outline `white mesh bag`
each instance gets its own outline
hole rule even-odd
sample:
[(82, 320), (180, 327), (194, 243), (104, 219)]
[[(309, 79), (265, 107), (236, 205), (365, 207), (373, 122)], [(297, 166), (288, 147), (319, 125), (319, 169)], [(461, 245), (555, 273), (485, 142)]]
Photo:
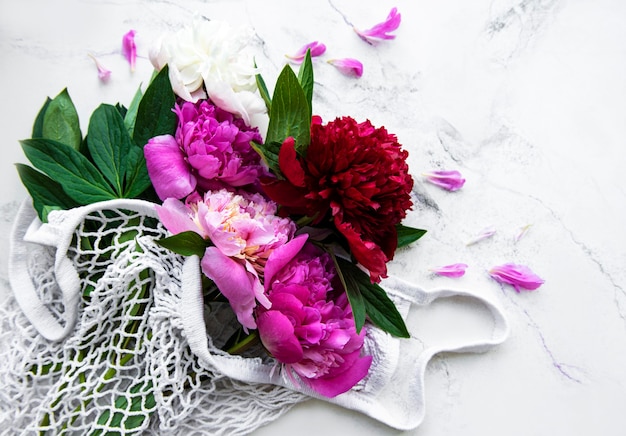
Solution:
[[(198, 257), (184, 258), (157, 245), (155, 240), (169, 235), (156, 218), (153, 204), (136, 200), (114, 200), (65, 211), (51, 211), (48, 224), (41, 224), (28, 202), (21, 206), (12, 234), (9, 275), (14, 297), (1, 310), (0, 351), (0, 428), (6, 434), (29, 434), (47, 430), (49, 434), (105, 434), (111, 430), (120, 433), (244, 435), (275, 419), (299, 402), (318, 395), (286, 376), (275, 362), (255, 347), (242, 356), (232, 356), (220, 350), (235, 328), (235, 318), (227, 304), (204, 304)], [(418, 427), (424, 416), (424, 374), (427, 362), (439, 351), (484, 351), (506, 339), (509, 330), (500, 311), (489, 301), (465, 291), (444, 290), (427, 291), (392, 277), (382, 284), (405, 317), (412, 306), (428, 308), (431, 302), (448, 296), (480, 304), (489, 314), (489, 328), (480, 337), (429, 345), (420, 339), (420, 332), (413, 332), (410, 340), (395, 339), (368, 325), (365, 351), (374, 357), (369, 375), (350, 391), (328, 401), (361, 412), (400, 430)]]

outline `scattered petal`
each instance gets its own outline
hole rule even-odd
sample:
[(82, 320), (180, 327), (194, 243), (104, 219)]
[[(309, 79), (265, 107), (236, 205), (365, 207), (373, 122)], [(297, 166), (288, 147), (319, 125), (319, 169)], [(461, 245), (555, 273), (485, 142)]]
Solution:
[(531, 290), (535, 290), (544, 283), (544, 280), (542, 279), (526, 266), (509, 263), (494, 267), (489, 271), (489, 275), (495, 280), (500, 283), (512, 285), (518, 293), (520, 289)]
[(302, 47), (293, 55), (284, 55), (295, 63), (301, 63), (304, 59), (308, 50), (310, 49), (310, 54), (312, 58), (314, 57), (321, 56), (326, 51), (326, 47), (324, 44), (317, 41), (312, 42), (307, 44)]
[(422, 174), (429, 182), (445, 189), (449, 191), (456, 191), (462, 188), (465, 182), (465, 180), (462, 176), (460, 172), (455, 170), (450, 171), (448, 170), (443, 170), (439, 171), (433, 171)]
[(357, 77), (361, 77), (363, 73), (363, 64), (359, 61), (355, 59), (349, 58), (345, 58), (341, 59), (333, 59), (326, 61), (330, 64), (336, 67), (340, 71), (344, 74), (348, 75), (352, 75)]
[(482, 230), (476, 235), (466, 243), (466, 246), (469, 246), (488, 238), (492, 237), (496, 232), (496, 229), (492, 226), (488, 226), (490, 227), (487, 227)]
[(385, 21), (377, 24), (371, 28), (366, 30), (361, 30), (353, 28), (359, 37), (370, 44), (382, 40), (394, 39), (396, 35), (390, 34), (390, 32), (394, 31), (399, 27), (401, 20), (401, 14), (397, 13), (397, 8), (393, 7), (391, 10)]
[(104, 67), (96, 57), (91, 54), (87, 55), (92, 58), (92, 59), (95, 63), (98, 70), (98, 75), (99, 79), (103, 82), (107, 82), (109, 80), (111, 73), (111, 71)]
[(529, 230), (532, 225), (533, 224), (528, 224), (526, 225), (521, 227), (515, 237), (515, 243), (517, 243)]
[(123, 38), (122, 45), (122, 50), (124, 55), (128, 61), (130, 65), (131, 71), (134, 71), (135, 69), (137, 54), (135, 41), (134, 39), (136, 31), (135, 30), (131, 30), (125, 34)]
[(443, 266), (431, 269), (431, 271), (435, 274), (442, 276), (454, 278), (462, 277), (465, 273), (465, 271), (468, 265), (461, 263), (454, 264)]

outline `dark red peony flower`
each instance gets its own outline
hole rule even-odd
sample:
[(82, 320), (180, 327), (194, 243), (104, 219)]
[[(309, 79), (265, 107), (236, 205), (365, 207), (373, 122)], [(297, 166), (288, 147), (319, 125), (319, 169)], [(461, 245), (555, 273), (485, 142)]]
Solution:
[(406, 212), (412, 205), (410, 194), (413, 184), (406, 161), (408, 154), (397, 141), (396, 136), (387, 132), (384, 127), (376, 128), (368, 121), (358, 123), (350, 117), (342, 117), (323, 125), (320, 117), (315, 116), (312, 121), (311, 132), (311, 142), (304, 157), (297, 155), (293, 138), (287, 138), (282, 145), (279, 155), (279, 166), (286, 180), (266, 180), (263, 185), (267, 196), (284, 207), (280, 210), (286, 214), (313, 216), (315, 225), (331, 220), (338, 231), (345, 237), (356, 260), (369, 270), (372, 282), (377, 282), (386, 275), (386, 262), (392, 259), (397, 245), (396, 225), (406, 216)]

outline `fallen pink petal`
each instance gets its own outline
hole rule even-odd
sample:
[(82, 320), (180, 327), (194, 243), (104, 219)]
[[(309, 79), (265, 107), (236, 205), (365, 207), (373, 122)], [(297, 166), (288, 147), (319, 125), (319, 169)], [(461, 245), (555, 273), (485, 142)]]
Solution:
[(332, 59), (327, 62), (335, 67), (344, 74), (359, 77), (361, 77), (363, 73), (363, 64), (359, 61), (355, 59), (349, 58), (345, 58), (341, 59)]
[(135, 69), (137, 55), (136, 44), (134, 39), (136, 31), (135, 30), (131, 30), (124, 35), (122, 43), (122, 51), (124, 55), (128, 61), (130, 65), (131, 71), (134, 71)]
[(310, 50), (310, 54), (312, 58), (320, 56), (325, 53), (326, 47), (324, 44), (317, 41), (312, 42), (307, 44), (302, 47), (293, 55), (286, 55), (286, 57), (295, 63), (301, 63), (304, 59), (308, 50)]
[(390, 33), (396, 30), (399, 26), (401, 22), (401, 14), (397, 13), (397, 8), (393, 7), (391, 10), (385, 21), (377, 24), (371, 28), (366, 30), (361, 30), (354, 28), (354, 30), (361, 39), (371, 44), (372, 43), (381, 40), (388, 40), (393, 39), (397, 36)]
[(423, 174), (427, 181), (431, 183), (449, 191), (456, 191), (460, 189), (464, 186), (466, 180), (462, 176), (460, 172), (456, 170), (439, 170), (428, 172)]
[(534, 290), (541, 286), (545, 281), (537, 275), (527, 266), (508, 263), (499, 266), (495, 266), (489, 271), (489, 275), (498, 282), (504, 284), (510, 284), (515, 288), (516, 292), (520, 292), (521, 289), (526, 290)]
[(481, 241), (492, 237), (496, 233), (496, 229), (492, 226), (489, 226), (480, 231), (480, 232), (467, 242), (466, 241), (466, 246), (469, 246), (477, 243)]
[(515, 242), (517, 243), (523, 237), (524, 237), (529, 230), (532, 225), (533, 224), (528, 224), (526, 225), (521, 227), (515, 237)]
[(109, 80), (111, 73), (111, 71), (104, 67), (100, 61), (94, 56), (90, 54), (87, 55), (94, 61), (98, 71), (98, 75), (99, 79), (103, 82), (107, 82)]
[(438, 275), (453, 278), (458, 278), (464, 275), (468, 265), (463, 263), (458, 263), (449, 265), (442, 266), (431, 269), (433, 273)]

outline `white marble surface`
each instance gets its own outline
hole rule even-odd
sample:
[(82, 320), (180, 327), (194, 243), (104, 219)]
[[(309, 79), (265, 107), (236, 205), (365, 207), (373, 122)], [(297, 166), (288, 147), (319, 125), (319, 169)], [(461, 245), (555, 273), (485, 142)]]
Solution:
[[(409, 152), (418, 203), (407, 222), (430, 231), (417, 245), (398, 253), (389, 270), (428, 287), (448, 285), (478, 290), (498, 301), (510, 320), (512, 332), (507, 343), (484, 355), (441, 355), (430, 364), (426, 380), (426, 418), (418, 429), (402, 433), (358, 414), (314, 400), (297, 406), (279, 420), (253, 433), (260, 436), (273, 434), (416, 435), (622, 435), (626, 426), (626, 230), (626, 184), (621, 177), (626, 159), (626, 3), (622, 0), (452, 0), (441, 2), (346, 0), (297, 2), (271, 1), (190, 1), (0, 0), (0, 37), (1, 81), (0, 130), (2, 137), (0, 220), (2, 225), (0, 279), (6, 288), (6, 235), (18, 202), (26, 196), (12, 164), (25, 161), (17, 141), (29, 136), (32, 122), (46, 96), (53, 96), (67, 86), (86, 124), (88, 115), (101, 102), (128, 104), (137, 86), (149, 78), (151, 67), (145, 56), (149, 42), (162, 31), (182, 25), (196, 11), (208, 17), (250, 24), (257, 34), (258, 62), (271, 84), (284, 63), (284, 55), (315, 39), (328, 45), (327, 57), (356, 57), (364, 63), (362, 79), (344, 77), (330, 65), (317, 61), (314, 111), (327, 119), (340, 115), (367, 118), (395, 133)], [(485, 272), (491, 265), (512, 261), (528, 265), (547, 281), (537, 292), (519, 294), (492, 281)], [(382, 20), (394, 5), (404, 17), (396, 38), (372, 48), (356, 37), (348, 23), (364, 28)], [(435, 168), (460, 170), (468, 180), (463, 190), (451, 194), (423, 182), (419, 173)], [(134, 74), (120, 54), (121, 34), (136, 28), (140, 57)], [(461, 261), (470, 266), (465, 277), (455, 280), (430, 276), (429, 267)], [(110, 83), (100, 84), (88, 53), (96, 54), (113, 73)], [(464, 244), (474, 234), (490, 224), (499, 232), (491, 239), (469, 247)], [(533, 227), (518, 243), (513, 242), (518, 227), (529, 224)]]

